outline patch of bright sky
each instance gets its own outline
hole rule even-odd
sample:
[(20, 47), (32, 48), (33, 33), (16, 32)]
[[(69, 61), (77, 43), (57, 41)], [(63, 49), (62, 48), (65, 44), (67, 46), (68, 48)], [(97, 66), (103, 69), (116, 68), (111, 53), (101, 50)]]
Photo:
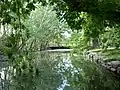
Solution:
[(65, 31), (62, 35), (66, 37), (64, 38), (70, 38), (72, 33), (72, 31), (70, 29), (69, 31)]

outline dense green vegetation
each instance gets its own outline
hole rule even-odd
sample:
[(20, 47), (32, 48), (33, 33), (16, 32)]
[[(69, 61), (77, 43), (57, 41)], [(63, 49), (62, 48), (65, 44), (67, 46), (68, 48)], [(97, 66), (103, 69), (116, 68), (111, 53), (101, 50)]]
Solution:
[[(9, 62), (9, 63), (13, 65), (12, 70), (12, 71), (16, 70), (16, 75), (14, 75), (14, 78), (20, 78), (16, 76), (26, 76), (30, 74), (30, 78), (35, 78), (36, 75), (38, 75), (38, 70), (33, 63), (34, 61), (38, 59), (43, 59), (35, 52), (46, 50), (49, 46), (53, 45), (60, 46), (69, 46), (74, 49), (81, 52), (81, 51), (95, 49), (101, 49), (99, 50), (103, 52), (103, 55), (109, 58), (114, 58), (118, 60), (119, 59), (120, 35), (120, 0), (0, 0), (0, 50), (7, 58)], [(110, 47), (115, 48), (110, 51), (106, 49), (108, 48), (112, 48)], [(65, 36), (69, 35), (69, 37)], [(30, 89), (33, 90), (35, 89)]]
[[(65, 24), (66, 23), (60, 23), (56, 16), (55, 11), (52, 11), (52, 7), (48, 6), (44, 7), (38, 5), (38, 8), (34, 10), (36, 11), (31, 12), (31, 14), (28, 20), (26, 20), (26, 22), (24, 24), (28, 30), (28, 31), (30, 35), (31, 40), (29, 41), (34, 41), (34, 45), (35, 44), (37, 45), (35, 46), (37, 50), (43, 50), (51, 44), (53, 43), (54, 45), (54, 43), (58, 44), (59, 44), (59, 43), (62, 39), (62, 34), (65, 30)], [(58, 41), (58, 43), (57, 42), (55, 39), (59, 40)], [(63, 24), (64, 24), (64, 26), (62, 25)]]
[[(28, 16), (29, 16), (31, 11), (35, 9), (38, 3), (41, 3), (41, 5), (45, 6), (49, 4), (49, 5), (53, 5), (53, 8), (56, 12), (58, 17), (62, 22), (66, 22), (73, 31), (73, 35), (72, 38), (76, 38), (74, 36), (74, 30), (76, 30), (81, 33), (82, 31), (82, 34), (77, 36), (82, 38), (78, 39), (80, 40), (72, 39), (71, 40), (79, 43), (80, 45), (77, 44), (78, 47), (81, 48), (81, 46), (88, 45), (82, 48), (97, 48), (101, 47), (104, 49), (105, 49), (109, 46), (118, 48), (119, 46), (119, 8), (120, 2), (117, 0), (100, 1), (94, 0), (95, 1), (81, 0), (76, 1), (70, 0), (71, 1), (67, 0), (52, 0), (48, 1), (44, 0), (38, 1), (40, 0), (23, 0), (25, 1), (17, 0), (1, 0), (1, 24), (6, 25), (6, 26), (10, 24), (15, 30), (18, 29), (17, 31), (21, 32), (21, 29), (26, 30), (24, 29), (28, 26), (23, 23)], [(48, 20), (49, 18), (52, 22), (53, 17), (52, 20), (48, 15)], [(51, 33), (52, 31), (55, 27), (51, 26), (53, 29), (52, 28)], [(55, 22), (50, 23), (53, 24), (55, 24)], [(58, 21), (59, 25), (61, 24)], [(32, 20), (28, 22), (32, 22)], [(61, 28), (61, 29), (63, 28), (59, 27), (57, 28)], [(62, 35), (58, 35), (59, 37)], [(43, 30), (46, 29), (45, 27)], [(56, 32), (58, 31), (56, 30), (55, 30)], [(33, 18), (35, 17), (30, 17)], [(60, 41), (62, 40), (57, 40)], [(107, 34), (107, 38), (106, 36)]]

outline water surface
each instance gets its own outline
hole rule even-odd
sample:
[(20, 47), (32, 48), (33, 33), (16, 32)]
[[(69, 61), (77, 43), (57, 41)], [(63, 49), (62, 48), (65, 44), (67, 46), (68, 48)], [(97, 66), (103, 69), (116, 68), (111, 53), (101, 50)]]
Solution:
[[(24, 68), (19, 70), (19, 67), (16, 72), (13, 68), (14, 65), (8, 65), (6, 61), (6, 65), (5, 63), (1, 63), (0, 71), (1, 76), (0, 81), (0, 90), (120, 90), (120, 80), (119, 76), (115, 75), (115, 74), (108, 71), (101, 67), (95, 63), (85, 59), (80, 55), (79, 54), (67, 53), (61, 53), (57, 52), (53, 53), (43, 52), (41, 53), (37, 53), (38, 55), (37, 59), (36, 59), (30, 63), (32, 63), (34, 67), (25, 64), (28, 64), (26, 63), (20, 66)], [(28, 67), (33, 69), (31, 69), (29, 70)]]

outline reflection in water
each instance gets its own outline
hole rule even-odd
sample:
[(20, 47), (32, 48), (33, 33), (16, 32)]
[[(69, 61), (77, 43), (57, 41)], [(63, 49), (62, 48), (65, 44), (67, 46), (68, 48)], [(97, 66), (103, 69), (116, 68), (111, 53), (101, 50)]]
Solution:
[(61, 63), (60, 61), (56, 68), (59, 70), (57, 70), (58, 72), (62, 77), (62, 81), (63, 81), (61, 85), (59, 86), (58, 90), (65, 90), (63, 89), (67, 86), (69, 86), (71, 85), (67, 83), (69, 82), (66, 80), (68, 80), (66, 75), (63, 74), (68, 72), (68, 74), (69, 72), (71, 76), (69, 77), (74, 77), (75, 72), (76, 73), (79, 74), (80, 69), (77, 70), (72, 64), (72, 63), (69, 56), (66, 57), (66, 55), (62, 58)]
[[(115, 74), (111, 73), (110, 72), (105, 70), (96, 64), (88, 60), (84, 60), (84, 59), (81, 55), (77, 55), (69, 53), (36, 53), (39, 54), (37, 58), (32, 62), (31, 62), (33, 66), (31, 66), (27, 65), (28, 68), (26, 68), (23, 63), (23, 65), (20, 66), (25, 68), (22, 69), (17, 68), (13, 68), (13, 65), (8, 65), (6, 61), (6, 63), (1, 62), (0, 72), (0, 90), (103, 90), (120, 90), (120, 82), (119, 77), (113, 75)], [(31, 68), (33, 69), (31, 70), (28, 69)], [(4, 65), (1, 64), (3, 63)]]

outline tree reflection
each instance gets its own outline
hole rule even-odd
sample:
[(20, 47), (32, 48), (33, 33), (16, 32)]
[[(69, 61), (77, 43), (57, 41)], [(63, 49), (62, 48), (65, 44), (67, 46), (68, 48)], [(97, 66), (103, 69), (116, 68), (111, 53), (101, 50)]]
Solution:
[[(24, 64), (21, 64), (25, 67), (22, 70), (18, 68), (16, 68), (14, 69), (12, 65), (6, 66), (7, 76), (9, 76), (9, 78), (3, 78), (2, 77), (0, 86), (1, 90), (102, 90), (100, 89), (107, 90), (119, 90), (120, 88), (120, 83), (117, 77), (114, 77), (112, 73), (110, 73), (94, 63), (89, 60), (85, 60), (81, 55), (77, 55), (66, 53), (36, 53), (39, 55), (37, 55), (38, 57), (33, 61), (31, 63), (27, 69), (24, 65)], [(5, 79), (8, 82), (6, 83), (5, 84)], [(3, 69), (2, 67), (1, 71)], [(26, 65), (26, 62), (24, 62), (25, 63)]]

